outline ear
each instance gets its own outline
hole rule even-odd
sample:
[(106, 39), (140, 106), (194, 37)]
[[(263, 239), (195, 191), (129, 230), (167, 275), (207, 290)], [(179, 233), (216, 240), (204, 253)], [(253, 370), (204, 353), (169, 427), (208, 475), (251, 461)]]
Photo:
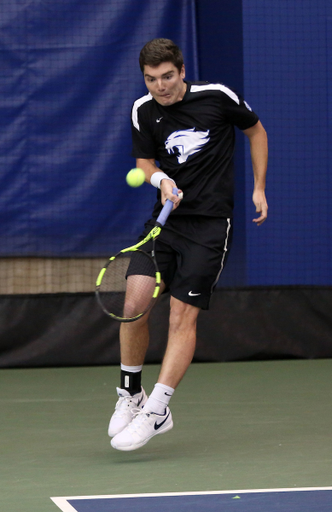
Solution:
[(180, 75), (183, 80), (185, 77), (185, 66), (183, 63), (181, 70)]

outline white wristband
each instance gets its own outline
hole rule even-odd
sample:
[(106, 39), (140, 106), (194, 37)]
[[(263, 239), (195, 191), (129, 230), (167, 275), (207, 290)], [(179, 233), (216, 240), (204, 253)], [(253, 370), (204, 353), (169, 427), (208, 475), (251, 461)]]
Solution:
[(160, 189), (160, 184), (162, 180), (162, 179), (166, 179), (170, 180), (174, 183), (176, 182), (166, 174), (163, 172), (160, 171), (158, 172), (153, 173), (150, 179), (150, 183), (155, 187)]

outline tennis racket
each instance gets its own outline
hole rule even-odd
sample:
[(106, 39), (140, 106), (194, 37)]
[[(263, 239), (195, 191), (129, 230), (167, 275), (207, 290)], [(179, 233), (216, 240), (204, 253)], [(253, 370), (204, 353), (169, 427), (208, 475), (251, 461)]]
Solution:
[[(167, 199), (165, 204), (159, 215), (153, 228), (144, 239), (133, 246), (122, 250), (108, 260), (99, 273), (96, 283), (96, 298), (103, 311), (112, 318), (121, 322), (131, 322), (140, 318), (152, 308), (158, 297), (160, 289), (161, 279), (155, 256), (155, 242), (167, 220), (173, 208), (173, 202)], [(151, 254), (141, 249), (148, 241), (152, 241), (152, 247)], [(173, 187), (173, 193), (177, 195), (178, 189)]]

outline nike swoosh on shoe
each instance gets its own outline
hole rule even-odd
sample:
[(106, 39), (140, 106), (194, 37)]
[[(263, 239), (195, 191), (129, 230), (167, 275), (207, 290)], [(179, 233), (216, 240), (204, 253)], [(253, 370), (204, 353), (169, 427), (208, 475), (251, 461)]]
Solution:
[(155, 422), (154, 427), (155, 430), (158, 430), (167, 420), (170, 414), (170, 411), (167, 416), (162, 422), (158, 424), (159, 423)]

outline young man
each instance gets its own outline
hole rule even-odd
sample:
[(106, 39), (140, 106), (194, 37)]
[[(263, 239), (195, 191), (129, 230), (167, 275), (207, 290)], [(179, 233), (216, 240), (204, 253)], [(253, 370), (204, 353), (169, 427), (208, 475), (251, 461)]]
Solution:
[[(261, 226), (267, 216), (267, 204), (265, 196), (265, 183), (267, 164), (267, 135), (257, 116), (240, 96), (224, 85), (204, 82), (193, 83), (185, 81), (185, 69), (181, 51), (171, 40), (155, 39), (146, 44), (140, 54), (140, 65), (149, 94), (134, 102), (132, 113), (133, 155), (136, 159), (136, 166), (144, 170), (147, 181), (159, 190), (151, 220), (146, 225), (142, 236), (150, 230), (167, 198), (174, 202), (174, 208), (157, 242), (156, 248), (158, 265), (162, 276), (162, 290), (170, 289), (170, 311), (168, 341), (158, 380), (149, 398), (141, 386), (141, 372), (149, 342), (148, 314), (135, 322), (121, 324), (120, 333), (121, 361), (121, 385), (117, 390), (119, 398), (109, 426), (111, 445), (118, 450), (130, 451), (141, 447), (155, 435), (166, 432), (173, 427), (172, 416), (167, 404), (191, 362), (195, 351), (197, 317), (200, 309), (208, 309), (210, 297), (223, 268), (230, 243), (233, 202), (233, 167), (232, 160), (235, 142), (234, 125), (239, 128), (249, 137), (254, 177), (253, 201), (259, 216), (252, 221)], [(173, 193), (174, 185), (183, 193), (183, 200)]]

